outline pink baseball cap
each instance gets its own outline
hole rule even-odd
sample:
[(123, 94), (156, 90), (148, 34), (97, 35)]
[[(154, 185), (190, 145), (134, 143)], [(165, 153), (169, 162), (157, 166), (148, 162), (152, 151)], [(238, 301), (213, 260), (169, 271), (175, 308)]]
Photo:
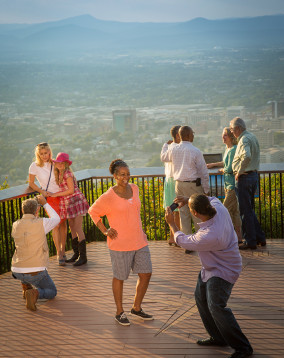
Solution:
[(73, 162), (69, 160), (69, 155), (67, 153), (62, 152), (58, 153), (56, 159), (52, 161), (55, 162), (59, 163), (63, 162), (67, 162), (70, 166), (72, 163)]

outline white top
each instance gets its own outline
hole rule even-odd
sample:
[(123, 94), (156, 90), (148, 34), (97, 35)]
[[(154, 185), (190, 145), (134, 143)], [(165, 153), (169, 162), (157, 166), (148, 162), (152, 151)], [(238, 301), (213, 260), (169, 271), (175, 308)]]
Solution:
[[(29, 174), (35, 175), (40, 185), (43, 190), (46, 190), (47, 185), (50, 173), (51, 165), (51, 163), (44, 163), (43, 167), (38, 166), (34, 161), (30, 166), (29, 169)], [(60, 191), (60, 189), (55, 180), (54, 171), (54, 164), (52, 170), (52, 171), (48, 188), (48, 192), (55, 193)]]
[[(43, 224), (45, 235), (49, 232), (60, 223), (60, 218), (59, 216), (53, 208), (47, 203), (43, 206), (49, 216), (49, 218), (43, 218)], [(47, 268), (45, 267), (39, 267), (25, 268), (13, 267), (12, 265), (11, 270), (12, 272), (23, 273), (27, 273), (34, 272), (43, 271)]]
[[(165, 162), (165, 173), (166, 179), (171, 178), (173, 178), (173, 167), (171, 162)], [(169, 145), (166, 143), (163, 145), (161, 153), (161, 159), (163, 162), (162, 157), (162, 153), (169, 148), (173, 147), (179, 144), (177, 143), (173, 142)]]
[(202, 152), (197, 148), (189, 141), (182, 141), (175, 146), (168, 146), (164, 145), (162, 149), (161, 156), (161, 160), (164, 162), (171, 162), (173, 167), (173, 174), (174, 180), (181, 181), (192, 181), (201, 178), (201, 184), (205, 193), (209, 193), (209, 176), (208, 171)]

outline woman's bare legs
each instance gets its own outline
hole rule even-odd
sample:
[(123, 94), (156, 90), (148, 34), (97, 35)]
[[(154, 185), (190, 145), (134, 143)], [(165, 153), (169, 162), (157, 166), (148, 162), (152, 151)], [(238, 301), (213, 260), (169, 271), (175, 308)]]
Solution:
[(79, 242), (80, 242), (85, 239), (85, 235), (82, 227), (83, 221), (83, 216), (78, 216), (76, 217), (71, 219), (67, 219), (69, 220), (69, 224), (72, 236), (72, 239), (78, 237)]
[(59, 239), (60, 245), (60, 247), (62, 255), (63, 257), (65, 254), (65, 248), (67, 236), (67, 224), (65, 219), (64, 221), (59, 224), (59, 233), (60, 241)]
[(86, 263), (87, 263), (86, 245), (85, 234), (84, 234), (82, 226), (83, 222), (83, 217), (82, 215), (71, 219), (69, 219), (69, 223), (73, 239), (77, 237), (79, 242), (78, 241), (79, 258), (74, 264), (74, 266), (80, 266)]
[(52, 231), (52, 236), (56, 249), (58, 258), (61, 259), (63, 258), (63, 256), (61, 252), (60, 237), (60, 232), (59, 228), (60, 224), (59, 223)]

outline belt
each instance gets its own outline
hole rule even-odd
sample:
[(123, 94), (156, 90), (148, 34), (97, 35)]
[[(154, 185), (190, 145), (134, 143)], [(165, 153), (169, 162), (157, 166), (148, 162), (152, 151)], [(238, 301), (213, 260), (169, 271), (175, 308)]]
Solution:
[(193, 181), (180, 181), (183, 182), (196, 183), (196, 180), (191, 180)]
[(247, 171), (242, 174), (248, 174), (257, 172), (257, 170), (250, 170), (252, 171)]
[(35, 276), (43, 271), (38, 271), (39, 272), (24, 273), (26, 274), (30, 274), (31, 276)]

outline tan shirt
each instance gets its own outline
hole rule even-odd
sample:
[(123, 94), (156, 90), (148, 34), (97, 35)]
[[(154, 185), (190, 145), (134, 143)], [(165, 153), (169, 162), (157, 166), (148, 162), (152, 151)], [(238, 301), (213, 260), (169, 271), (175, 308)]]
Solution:
[(51, 208), (49, 204), (45, 204), (44, 207), (51, 218), (39, 218), (31, 214), (24, 214), (22, 218), (13, 223), (12, 234), (15, 244), (15, 252), (12, 259), (12, 265), (11, 269), (13, 272), (30, 273), (28, 272), (43, 271), (48, 266), (49, 256), (49, 250), (46, 238), (46, 234), (59, 224), (60, 218), (53, 208)]
[(241, 134), (238, 139), (238, 143), (234, 158), (232, 164), (232, 169), (234, 174), (242, 175), (245, 172), (259, 170), (260, 157), (260, 153), (259, 144), (257, 139), (255, 135), (245, 130)]

